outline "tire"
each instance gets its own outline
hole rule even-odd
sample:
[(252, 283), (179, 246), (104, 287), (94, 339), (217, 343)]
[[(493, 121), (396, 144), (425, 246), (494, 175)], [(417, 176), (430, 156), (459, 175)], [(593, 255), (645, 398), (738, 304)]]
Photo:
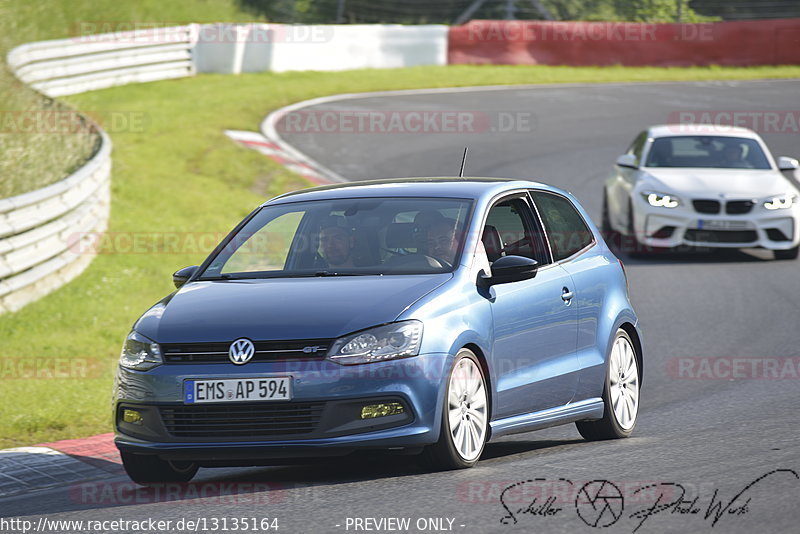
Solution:
[(798, 253), (800, 250), (800, 246), (796, 246), (787, 250), (774, 250), (774, 258), (777, 260), (793, 260), (798, 258)]
[(461, 349), (456, 357), (447, 382), (443, 405), (439, 441), (426, 447), (422, 455), (423, 462), (430, 470), (447, 470), (469, 468), (477, 463), (483, 451), (488, 435), (488, 423), (489, 415), (486, 382), (480, 363), (474, 353), (467, 349)]
[(154, 455), (143, 455), (121, 452), (121, 459), (126, 472), (131, 479), (138, 484), (145, 485), (172, 482), (189, 482), (194, 476), (198, 469), (198, 464), (191, 462), (177, 462), (163, 460)]
[(622, 329), (618, 329), (609, 353), (603, 394), (604, 414), (602, 419), (591, 421), (580, 421), (576, 423), (579, 433), (586, 439), (591, 441), (624, 438), (629, 437), (635, 428), (639, 407), (641, 376), (635, 347), (629, 335)]

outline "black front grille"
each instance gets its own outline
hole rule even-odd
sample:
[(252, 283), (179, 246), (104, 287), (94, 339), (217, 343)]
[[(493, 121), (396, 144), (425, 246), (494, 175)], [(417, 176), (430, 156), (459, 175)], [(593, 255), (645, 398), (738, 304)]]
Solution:
[(721, 205), (719, 201), (715, 200), (693, 200), (693, 205), (695, 210), (700, 213), (711, 214), (716, 214), (720, 212)]
[(750, 212), (755, 204), (752, 200), (744, 200), (742, 201), (728, 201), (726, 204), (726, 214), (745, 214)]
[(191, 438), (235, 438), (239, 439), (260, 438), (280, 438), (312, 433), (318, 426), (324, 406), (324, 402), (310, 402), (304, 403), (283, 402), (277, 403), (200, 405), (188, 406), (160, 406), (161, 417), (167, 432), (174, 437)]
[(732, 231), (704, 230), (688, 229), (685, 234), (685, 240), (696, 242), (717, 243), (750, 243), (758, 240), (757, 232), (753, 230)]
[[(250, 362), (285, 361), (303, 359), (323, 359), (333, 340), (327, 339), (312, 339), (308, 340), (280, 341), (254, 341), (255, 353)], [(226, 342), (202, 343), (160, 344), (165, 363), (230, 363), (228, 351), (233, 340)]]

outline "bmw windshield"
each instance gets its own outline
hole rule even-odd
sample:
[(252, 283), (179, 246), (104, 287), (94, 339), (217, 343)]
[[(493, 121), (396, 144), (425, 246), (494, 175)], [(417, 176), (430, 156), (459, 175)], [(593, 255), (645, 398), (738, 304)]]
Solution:
[(671, 137), (661, 137), (654, 140), (647, 157), (646, 167), (679, 168), (712, 168), (768, 170), (772, 167), (756, 139), (724, 136), (673, 136)]
[(392, 197), (325, 200), (300, 202), (263, 207), (218, 250), (199, 280), (320, 276), (344, 276), (398, 274), (427, 274), (451, 272), (458, 261), (463, 245), (464, 230), (472, 208), (472, 200), (440, 198), (396, 198)]

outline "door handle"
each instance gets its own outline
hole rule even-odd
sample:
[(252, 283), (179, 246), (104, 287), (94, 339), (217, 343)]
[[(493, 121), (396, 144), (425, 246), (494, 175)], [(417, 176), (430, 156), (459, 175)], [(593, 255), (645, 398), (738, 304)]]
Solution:
[(574, 293), (567, 288), (568, 287), (563, 287), (562, 293), (561, 297), (564, 302), (568, 304), (574, 296)]

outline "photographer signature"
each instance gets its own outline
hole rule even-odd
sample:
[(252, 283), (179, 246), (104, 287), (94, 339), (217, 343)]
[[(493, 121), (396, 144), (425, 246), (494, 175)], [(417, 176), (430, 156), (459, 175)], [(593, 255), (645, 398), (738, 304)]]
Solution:
[[(701, 502), (699, 495), (692, 498), (687, 497), (688, 491), (683, 484), (672, 482), (663, 482), (641, 485), (629, 493), (631, 498), (641, 497), (646, 494), (653, 499), (652, 503), (629, 514), (627, 518), (636, 522), (631, 532), (636, 533), (652, 516), (664, 513), (696, 516), (710, 522), (712, 527), (724, 518), (742, 516), (751, 511), (752, 498), (748, 495), (753, 488), (776, 476), (789, 476), (800, 481), (800, 475), (792, 469), (775, 469), (755, 478), (729, 499), (724, 499), (716, 488), (707, 502)], [(609, 527), (624, 518), (625, 496), (615, 483), (605, 480), (593, 480), (582, 485), (575, 495), (573, 504), (578, 517), (590, 527), (599, 528)], [(511, 505), (510, 493), (524, 491), (542, 483), (555, 483), (575, 487), (575, 483), (567, 479), (550, 479), (538, 478), (516, 482), (505, 487), (500, 495), (500, 502), (506, 513), (501, 519), (502, 524), (516, 524), (525, 516), (550, 517), (562, 513), (563, 507), (557, 505), (558, 499), (553, 495), (541, 502), (538, 495), (520, 507)]]

